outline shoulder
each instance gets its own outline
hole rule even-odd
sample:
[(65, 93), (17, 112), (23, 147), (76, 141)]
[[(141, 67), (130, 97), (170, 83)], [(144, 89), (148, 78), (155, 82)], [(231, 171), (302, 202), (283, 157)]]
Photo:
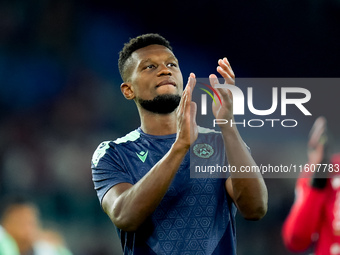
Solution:
[(141, 134), (137, 129), (135, 130), (134, 130), (124, 136), (113, 141), (114, 144), (122, 144), (132, 142), (134, 142), (140, 138)]
[(92, 157), (92, 162), (96, 167), (101, 158), (103, 158), (105, 154), (106, 155), (108, 154), (112, 157), (114, 157), (117, 152), (117, 150), (125, 145), (128, 145), (136, 141), (140, 138), (141, 133), (137, 131), (139, 130), (134, 130), (122, 137), (118, 138), (115, 140), (110, 140), (101, 142), (96, 149)]

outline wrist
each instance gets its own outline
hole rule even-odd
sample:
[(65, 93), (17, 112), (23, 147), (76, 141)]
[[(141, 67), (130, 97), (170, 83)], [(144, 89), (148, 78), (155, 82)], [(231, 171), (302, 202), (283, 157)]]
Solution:
[(230, 136), (230, 138), (234, 137), (238, 137), (239, 135), (238, 128), (237, 130), (236, 124), (232, 125), (228, 124), (224, 125), (219, 126), (222, 133), (224, 137), (229, 138)]
[(231, 117), (220, 118), (216, 118), (216, 116), (215, 115), (214, 126), (217, 125), (218, 125), (221, 130), (224, 129), (230, 129), (236, 127), (237, 124), (241, 124), (236, 122), (233, 116)]
[(176, 140), (170, 149), (176, 153), (182, 154), (185, 155), (188, 151), (190, 147), (190, 145), (186, 143), (182, 142), (178, 140)]

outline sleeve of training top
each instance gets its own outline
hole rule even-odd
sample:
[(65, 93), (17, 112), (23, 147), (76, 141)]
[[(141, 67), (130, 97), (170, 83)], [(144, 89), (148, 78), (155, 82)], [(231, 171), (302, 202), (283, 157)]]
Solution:
[(91, 163), (92, 173), (92, 178), (97, 195), (100, 202), (101, 203), (104, 196), (109, 189), (115, 185), (123, 182), (134, 184), (130, 174), (126, 170), (122, 161), (115, 147), (116, 145), (112, 142), (108, 141), (100, 144), (94, 153), (92, 159)]
[(313, 234), (318, 232), (321, 220), (322, 220), (321, 214), (325, 199), (326, 190), (318, 189), (314, 188), (310, 186), (310, 178), (299, 178), (297, 182), (296, 189), (296, 198), (294, 203), (291, 209), (289, 214), (284, 223), (282, 231), (283, 240), (286, 247), (290, 250), (294, 252), (304, 251), (309, 247), (312, 242), (312, 238)]

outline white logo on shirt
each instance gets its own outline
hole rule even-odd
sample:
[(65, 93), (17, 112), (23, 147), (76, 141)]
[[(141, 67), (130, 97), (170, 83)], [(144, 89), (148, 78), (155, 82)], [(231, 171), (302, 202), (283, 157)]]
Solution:
[(105, 155), (106, 151), (109, 147), (109, 145), (110, 141), (105, 141), (107, 142), (102, 142), (98, 147), (94, 153), (92, 158), (92, 162), (95, 166), (96, 168), (97, 166), (97, 165), (100, 159)]

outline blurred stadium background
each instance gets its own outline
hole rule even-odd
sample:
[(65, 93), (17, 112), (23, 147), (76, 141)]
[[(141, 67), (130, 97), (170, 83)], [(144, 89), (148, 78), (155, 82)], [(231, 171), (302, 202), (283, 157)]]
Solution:
[[(43, 0), (0, 0), (0, 196), (13, 193), (23, 193), (32, 195), (41, 210), (41, 216), (45, 226), (51, 226), (61, 231), (74, 255), (98, 255), (121, 254), (121, 249), (114, 227), (101, 209), (91, 181), (90, 160), (95, 149), (101, 141), (114, 139), (139, 126), (139, 119), (133, 103), (126, 102), (120, 92), (119, 86), (121, 82), (117, 65), (118, 53), (128, 39), (143, 33), (158, 32), (170, 41), (179, 60), (184, 78), (194, 71), (198, 77), (206, 77), (215, 70), (219, 58), (228, 56), (237, 77), (339, 77), (340, 0), (217, 1), (173, 1), (169, 2), (139, 1), (111, 1)], [(321, 83), (319, 88), (314, 88), (309, 108), (314, 115), (302, 123), (301, 128), (296, 130), (240, 129), (241, 134), (250, 147), (257, 162), (277, 164), (288, 162), (305, 163), (308, 130), (317, 116), (323, 114), (328, 118), (335, 141), (339, 145), (339, 136), (335, 133), (340, 129), (338, 96), (340, 91), (338, 86), (324, 88)], [(267, 216), (260, 222), (249, 222), (237, 217), (239, 255), (254, 255), (289, 254), (282, 245), (280, 234), (281, 227), (293, 201), (295, 179), (267, 179), (269, 194), (269, 210)]]

